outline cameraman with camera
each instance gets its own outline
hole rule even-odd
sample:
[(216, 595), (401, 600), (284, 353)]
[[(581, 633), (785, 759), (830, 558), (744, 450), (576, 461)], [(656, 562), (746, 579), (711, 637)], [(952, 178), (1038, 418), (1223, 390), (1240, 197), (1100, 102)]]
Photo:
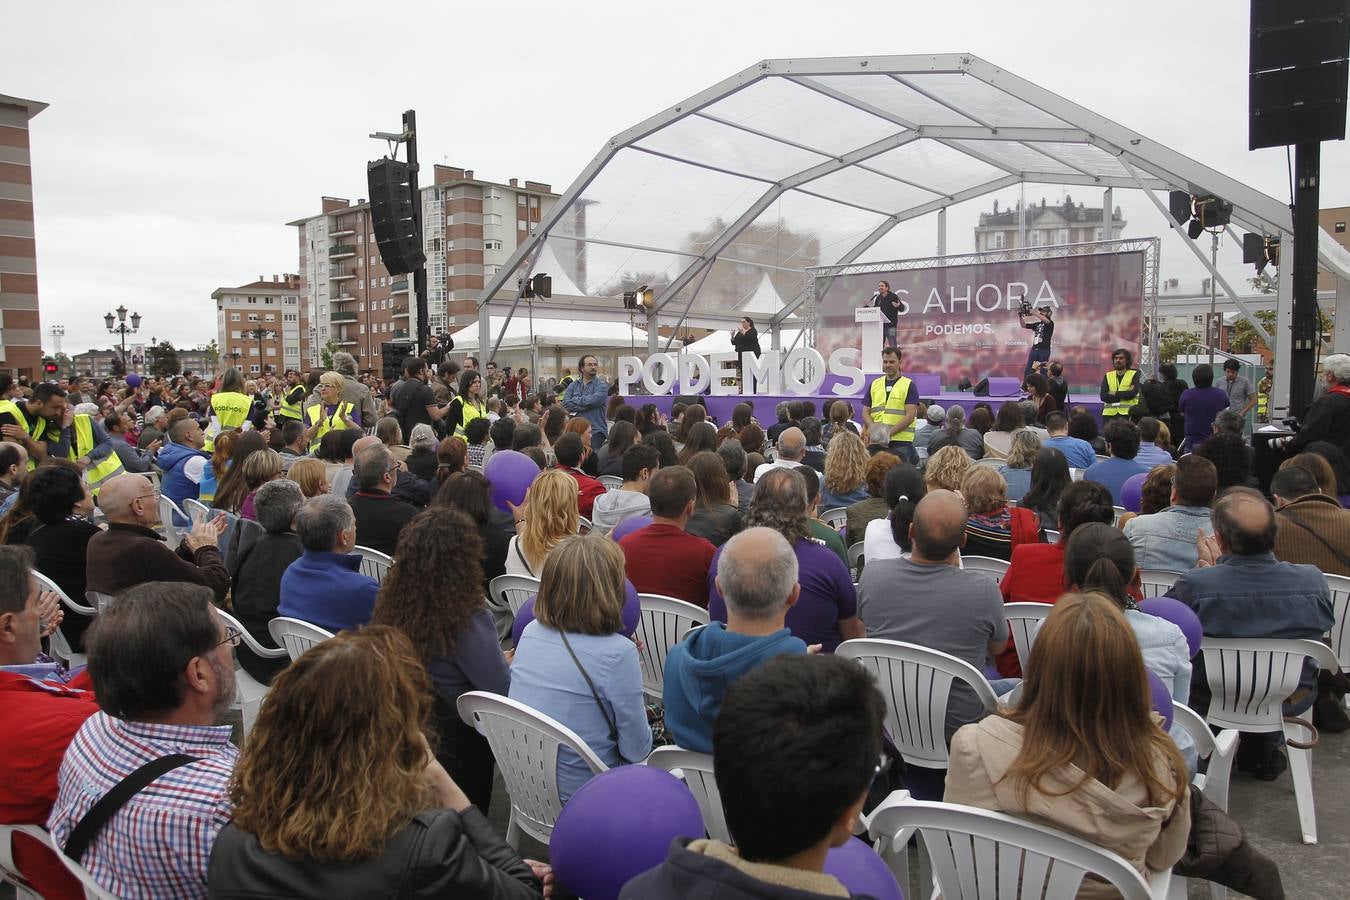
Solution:
[(1033, 331), (1033, 342), (1029, 351), (1023, 377), (1035, 371), (1045, 374), (1044, 369), (1050, 358), (1052, 336), (1054, 330), (1053, 313), (1049, 307), (1032, 307), (1023, 297), (1020, 302), (1019, 321), (1021, 327)]

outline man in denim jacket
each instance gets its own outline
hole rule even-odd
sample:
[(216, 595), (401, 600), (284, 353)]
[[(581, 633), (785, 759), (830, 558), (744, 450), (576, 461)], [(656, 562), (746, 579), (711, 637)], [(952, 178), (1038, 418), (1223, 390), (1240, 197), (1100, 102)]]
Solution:
[[(1196, 612), (1206, 636), (1228, 638), (1321, 639), (1334, 623), (1334, 614), (1327, 582), (1317, 567), (1277, 561), (1273, 552), (1278, 525), (1274, 509), (1260, 493), (1250, 488), (1229, 488), (1213, 508), (1214, 537), (1204, 539), (1197, 567), (1181, 577), (1169, 593)], [(1278, 749), (1279, 733), (1265, 735), (1244, 734), (1235, 762), (1240, 771), (1247, 771), (1264, 780), (1275, 780), (1288, 764)], [(1315, 698), (1317, 666), (1306, 659), (1299, 687), (1283, 704), (1286, 716), (1297, 716), (1309, 710)], [(1202, 655), (1195, 658), (1189, 706), (1204, 716), (1211, 698)]]
[(1182, 458), (1177, 464), (1177, 471), (1174, 477), (1169, 507), (1156, 513), (1135, 517), (1125, 523), (1124, 532), (1134, 549), (1137, 565), (1141, 568), (1185, 573), (1197, 564), (1197, 529), (1208, 535), (1213, 533), (1210, 510), (1217, 488), (1217, 474), (1215, 466), (1207, 459), (1193, 454)]
[(594, 355), (584, 355), (579, 362), (580, 377), (569, 383), (563, 395), (563, 406), (570, 414), (584, 418), (591, 424), (591, 441), (593, 449), (598, 449), (607, 437), (607, 425), (604, 414), (608, 393), (608, 384), (597, 374), (598, 362)]

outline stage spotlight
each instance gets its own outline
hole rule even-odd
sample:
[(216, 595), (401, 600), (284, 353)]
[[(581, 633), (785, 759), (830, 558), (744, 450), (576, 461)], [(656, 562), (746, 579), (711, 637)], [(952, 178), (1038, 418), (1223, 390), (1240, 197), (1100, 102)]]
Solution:
[(654, 304), (654, 292), (645, 284), (637, 289), (636, 293), (639, 301), (644, 308), (650, 310)]
[(627, 291), (622, 294), (623, 307), (627, 310), (636, 310), (638, 307), (637, 293), (633, 291)]
[(1268, 264), (1279, 268), (1279, 241), (1278, 237), (1272, 237), (1250, 233), (1244, 233), (1243, 238), (1243, 263), (1253, 264), (1257, 273), (1261, 273)]
[(1184, 191), (1174, 190), (1169, 193), (1169, 211), (1179, 225), (1187, 225), (1187, 233), (1192, 240), (1197, 239), (1207, 229), (1218, 228), (1228, 224), (1231, 218), (1232, 203), (1212, 195), (1191, 195)]

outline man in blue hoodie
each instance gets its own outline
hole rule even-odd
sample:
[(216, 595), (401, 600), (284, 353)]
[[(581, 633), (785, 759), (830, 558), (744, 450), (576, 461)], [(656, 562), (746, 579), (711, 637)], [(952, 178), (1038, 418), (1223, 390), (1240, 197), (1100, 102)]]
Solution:
[[(164, 473), (161, 484), (161, 495), (171, 500), (182, 511), (185, 499), (198, 499), (202, 480), (210, 457), (201, 449), (204, 444), (204, 436), (200, 426), (194, 419), (184, 418), (175, 423), (169, 430), (168, 436), (170, 441), (159, 451), (157, 462)], [(186, 523), (174, 522), (179, 526)]]
[(722, 549), (714, 580), (727, 605), (727, 623), (714, 622), (699, 629), (669, 651), (664, 672), (665, 723), (680, 748), (711, 754), (713, 726), (727, 688), (742, 675), (774, 656), (786, 654), (805, 654), (808, 646), (783, 625), (786, 612), (797, 600), (800, 592), (797, 557), (783, 536), (770, 528), (754, 527), (736, 534)]
[(303, 548), (303, 554), (286, 568), (280, 579), (278, 615), (296, 618), (335, 633), (370, 622), (379, 586), (376, 580), (359, 572), (361, 556), (352, 552), (356, 545), (356, 526), (354, 514), (345, 500), (330, 494), (323, 494), (307, 500), (296, 515), (294, 526)]

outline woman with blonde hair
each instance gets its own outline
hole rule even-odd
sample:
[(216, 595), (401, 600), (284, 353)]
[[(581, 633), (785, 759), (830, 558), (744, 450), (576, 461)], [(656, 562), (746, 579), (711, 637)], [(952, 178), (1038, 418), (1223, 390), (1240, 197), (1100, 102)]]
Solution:
[(1007, 484), (1000, 473), (989, 466), (971, 466), (961, 479), (960, 492), (967, 505), (968, 516), (963, 554), (983, 556), (1011, 561), (1014, 546), (1041, 542), (1040, 521), (1038, 514), (1029, 509), (1008, 506)]
[(849, 506), (870, 497), (866, 476), (868, 465), (871, 459), (862, 440), (857, 434), (846, 428), (842, 428), (831, 438), (825, 455), (824, 472), (820, 507), (822, 511)]
[(306, 499), (325, 494), (329, 492), (329, 485), (327, 481), (326, 468), (323, 462), (311, 457), (299, 458), (292, 464), (287, 473), (287, 477), (299, 485)]
[(306, 897), (317, 898), (395, 894), (400, 897), (485, 896), (522, 899), (540, 896), (540, 877), (551, 878), (549, 867), (529, 865), (504, 841), (430, 752), (427, 732), (432, 703), (431, 682), (408, 638), (394, 628), (375, 625), (342, 633), (315, 646), (277, 676), (233, 770), (229, 790), (233, 816), (214, 841), (206, 882), (212, 898)]
[(282, 476), (283, 465), (280, 454), (268, 448), (255, 451), (243, 460), (241, 468), (246, 493), (240, 504), (239, 515), (244, 519), (255, 521), (254, 498), (258, 489), (264, 484)]
[(924, 480), (927, 491), (942, 489), (954, 491), (960, 491), (962, 478), (972, 466), (971, 457), (962, 449), (954, 444), (943, 447), (930, 456), (924, 469)]
[(347, 429), (358, 429), (362, 426), (359, 421), (360, 412), (352, 404), (341, 399), (345, 386), (343, 375), (330, 370), (320, 376), (317, 392), (320, 402), (305, 406), (304, 413), (307, 427), (305, 438), (311, 453), (316, 451), (324, 435), (331, 431)]
[[(1059, 828), (1123, 856), (1145, 877), (1171, 868), (1185, 853), (1190, 824), (1187, 765), (1149, 706), (1151, 694), (1140, 646), (1117, 604), (1099, 594), (1069, 594), (1059, 599), (1037, 633), (1017, 705), (958, 730), (952, 740), (944, 801), (1021, 816)], [(1119, 897), (1106, 885), (1088, 879), (1080, 889), (1078, 897)]]
[(528, 489), (524, 504), (516, 510), (517, 535), (511, 540), (506, 559), (506, 574), (526, 575), (538, 578), (552, 549), (563, 539), (578, 532), (579, 518), (577, 481), (563, 470), (551, 469), (540, 473)]
[(1039, 435), (1030, 429), (1024, 429), (1013, 433), (1011, 444), (1005, 463), (995, 469), (1005, 479), (1008, 499), (1014, 501), (1020, 501), (1030, 489), (1032, 465), (1042, 445)]
[[(607, 766), (642, 763), (651, 751), (652, 735), (647, 719), (638, 649), (624, 631), (621, 613), (625, 600), (624, 554), (606, 535), (572, 535), (563, 538), (546, 558), (534, 610), (535, 620), (525, 626), (512, 663), (510, 697), (555, 719), (579, 735)], [(593, 775), (589, 767), (576, 755), (565, 749), (558, 752), (557, 773), (559, 796), (564, 803)]]

